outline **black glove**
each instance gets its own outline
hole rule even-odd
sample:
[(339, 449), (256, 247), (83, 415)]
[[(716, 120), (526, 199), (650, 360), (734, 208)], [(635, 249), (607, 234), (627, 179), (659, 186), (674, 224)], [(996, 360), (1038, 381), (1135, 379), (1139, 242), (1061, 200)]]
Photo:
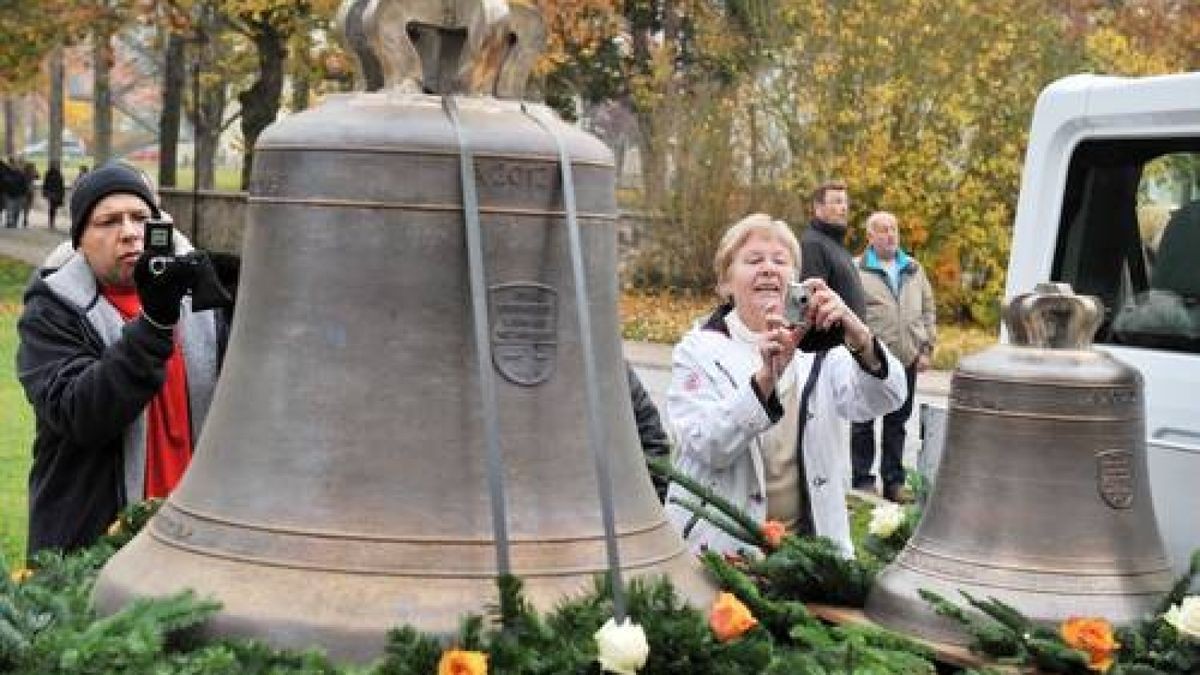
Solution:
[(234, 302), (219, 278), (209, 256), (203, 252), (196, 250), (178, 258), (180, 262), (191, 268), (190, 279), (190, 290), (192, 294), (192, 302), (191, 307), (193, 311), (200, 311), (231, 306)]
[[(134, 269), (134, 281), (142, 307), (142, 313), (154, 324), (159, 327), (173, 326), (179, 320), (181, 300), (191, 286), (192, 266), (176, 264), (176, 258), (169, 256), (157, 256), (145, 251), (139, 258)], [(153, 258), (158, 258), (155, 265), (156, 269), (152, 271), (150, 263)]]

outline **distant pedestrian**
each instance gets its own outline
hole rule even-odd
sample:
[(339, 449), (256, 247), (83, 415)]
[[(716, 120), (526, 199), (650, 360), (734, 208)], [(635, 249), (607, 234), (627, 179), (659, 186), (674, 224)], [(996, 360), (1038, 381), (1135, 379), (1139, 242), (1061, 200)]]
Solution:
[(850, 205), (846, 183), (838, 181), (831, 181), (818, 186), (812, 195), (813, 218), (800, 238), (802, 266), (798, 279), (821, 278), (841, 297), (856, 315), (862, 316), (865, 309), (862, 286), (852, 256), (845, 247)]
[(0, 169), (0, 188), (2, 186), (5, 209), (5, 226), (9, 228), (16, 228), (24, 207), (25, 194), (27, 189), (25, 176), (14, 159), (10, 158)]
[(7, 196), (9, 189), (11, 167), (2, 159), (0, 159), (0, 222), (3, 226), (8, 227), (7, 214)]
[(22, 207), (22, 218), (21, 223), (23, 227), (29, 227), (29, 215), (31, 211), (35, 200), (36, 186), (40, 175), (35, 165), (31, 162), (25, 162), (23, 169), (23, 173), (25, 180), (25, 188), (24, 201)]
[[(911, 415), (917, 373), (929, 369), (936, 336), (936, 313), (931, 285), (921, 265), (900, 247), (897, 219), (892, 213), (873, 212), (866, 221), (868, 245), (857, 261), (866, 299), (865, 321), (872, 331), (904, 365), (908, 392), (902, 407), (882, 417), (880, 468), (884, 497), (894, 502), (903, 503), (912, 501), (912, 495), (905, 486), (905, 472), (902, 463), (906, 434), (905, 425)], [(851, 423), (852, 484), (854, 488), (874, 492), (876, 479), (871, 473), (875, 452), (874, 421)]]
[(65, 200), (65, 186), (62, 173), (57, 163), (51, 163), (44, 178), (42, 192), (47, 204), (49, 229), (54, 230), (55, 226), (56, 213)]

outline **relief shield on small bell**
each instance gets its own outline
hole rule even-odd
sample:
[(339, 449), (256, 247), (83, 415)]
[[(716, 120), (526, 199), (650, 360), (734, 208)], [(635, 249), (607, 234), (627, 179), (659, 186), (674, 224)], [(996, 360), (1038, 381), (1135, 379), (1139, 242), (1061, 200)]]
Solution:
[[(381, 653), (387, 629), (406, 624), (442, 635), (456, 632), (460, 618), (496, 602), (495, 578), (503, 558), (524, 581), (528, 599), (542, 609), (592, 587), (595, 576), (611, 571), (614, 551), (626, 576), (669, 576), (684, 597), (705, 605), (715, 591), (663, 514), (648, 477), (634, 425), (618, 328), (615, 176), (611, 152), (597, 139), (563, 122), (543, 106), (517, 101), (544, 34), (538, 10), (491, 0), (445, 2), (347, 0), (339, 16), (367, 91), (330, 97), (322, 105), (276, 122), (259, 139), (250, 192), (238, 305), (222, 375), (193, 461), (181, 483), (146, 529), (104, 568), (95, 591), (96, 606), (108, 613), (141, 596), (164, 596), (189, 587), (224, 604), (204, 630), (214, 634), (250, 636), (284, 647), (323, 646), (337, 659), (366, 661)], [(598, 415), (604, 454), (593, 453), (589, 421)], [(612, 509), (603, 509), (598, 477), (608, 473)]]
[(960, 589), (980, 598), (994, 597), (1016, 607), (1035, 621), (1051, 625), (1071, 616), (1102, 616), (1120, 625), (1142, 618), (1171, 586), (1172, 571), (1157, 527), (1146, 469), (1143, 387), (1140, 373), (1090, 345), (1104, 309), (1095, 297), (1075, 295), (1067, 284), (1041, 284), (1032, 292), (1017, 296), (1006, 305), (1004, 319), (1012, 342), (963, 359), (953, 375), (943, 454), (923, 517), (906, 547), (881, 574), (867, 601), (866, 614), (874, 621), (900, 631), (943, 642), (965, 643), (969, 640), (957, 624), (936, 614), (917, 592), (924, 588), (956, 602)]

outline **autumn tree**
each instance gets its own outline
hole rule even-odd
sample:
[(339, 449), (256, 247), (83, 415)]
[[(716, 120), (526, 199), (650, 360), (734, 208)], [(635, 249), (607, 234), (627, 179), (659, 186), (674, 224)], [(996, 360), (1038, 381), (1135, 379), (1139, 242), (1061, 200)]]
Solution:
[[(48, 0), (42, 3), (9, 3), (4, 10), (4, 20), (0, 22), (0, 95), (8, 102), (9, 96), (32, 91), (39, 82), (40, 64), (55, 51), (56, 46), (78, 38), (83, 33), (88, 17), (73, 0)], [(51, 123), (51, 140), (50, 157), (53, 162), (61, 157), (61, 121), (58, 127)], [(15, 151), (13, 144), (14, 134), (10, 116), (6, 114), (5, 139), (5, 155), (12, 155)], [(61, 115), (61, 105), (51, 107), (52, 114)], [(61, 89), (57, 100), (61, 101)]]
[[(253, 44), (256, 55), (257, 66), (253, 82), (237, 95), (241, 108), (241, 126), (244, 148), (241, 183), (243, 190), (248, 187), (253, 161), (254, 145), (262, 131), (275, 120), (281, 107), (286, 61), (289, 57), (287, 46), (294, 36), (303, 36), (319, 29), (326, 30), (339, 4), (336, 0), (309, 0), (302, 2), (291, 0), (223, 0), (223, 9), (231, 25)], [(302, 52), (290, 55), (293, 59), (303, 62), (306, 54)]]

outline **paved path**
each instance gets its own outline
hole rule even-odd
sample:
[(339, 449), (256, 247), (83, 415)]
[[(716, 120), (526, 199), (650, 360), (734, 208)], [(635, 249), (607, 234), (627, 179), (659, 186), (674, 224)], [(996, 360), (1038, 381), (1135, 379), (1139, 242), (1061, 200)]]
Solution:
[(57, 229), (52, 231), (47, 228), (47, 218), (44, 201), (39, 198), (35, 207), (31, 212), (29, 227), (12, 229), (0, 226), (0, 254), (23, 261), (31, 265), (38, 265), (52, 249), (69, 237), (69, 221), (66, 215), (66, 208), (60, 209), (56, 219)]

